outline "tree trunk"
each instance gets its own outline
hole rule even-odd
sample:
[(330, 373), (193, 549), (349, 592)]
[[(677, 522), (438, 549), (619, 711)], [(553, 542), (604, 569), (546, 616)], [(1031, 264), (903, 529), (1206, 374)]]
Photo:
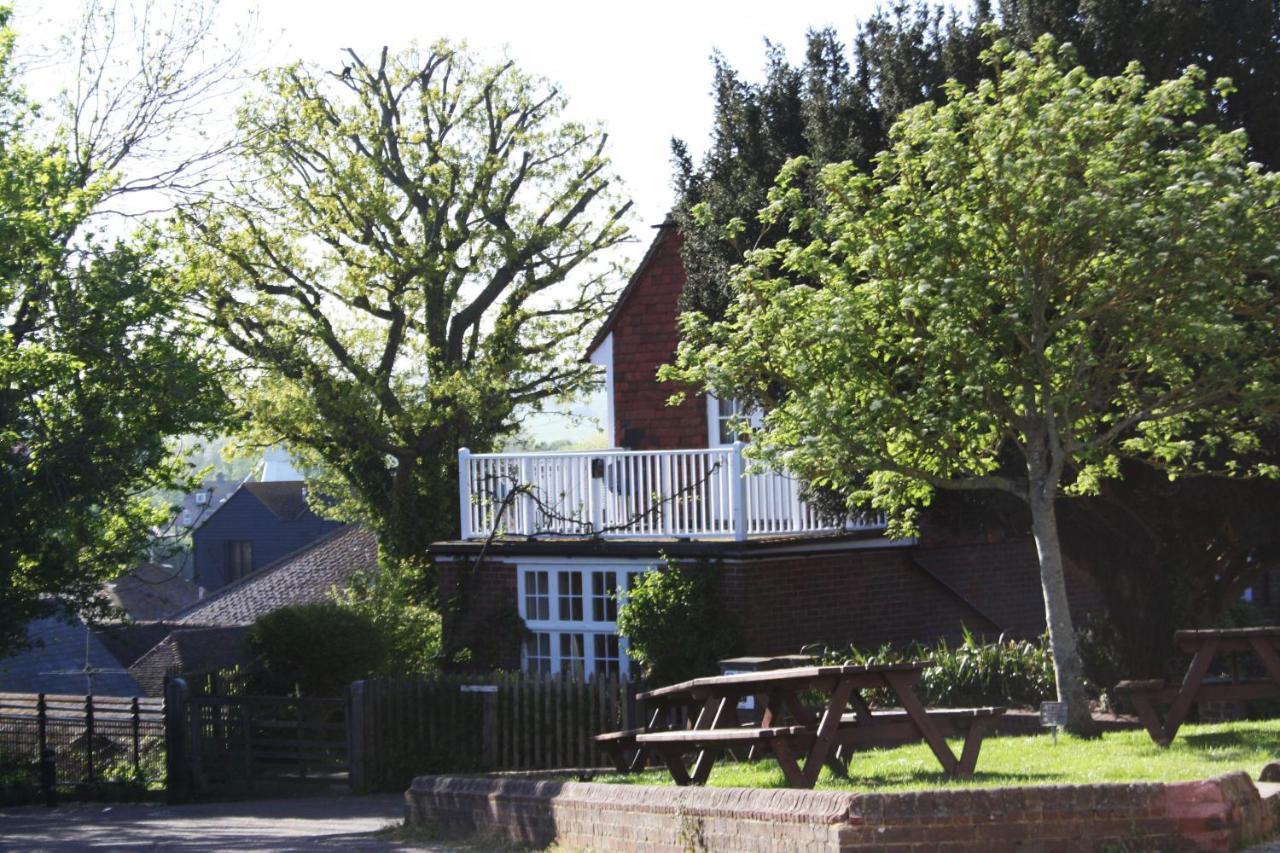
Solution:
[(1055, 489), (1043, 480), (1033, 476), (1028, 496), (1032, 522), (1032, 529), (1038, 553), (1046, 619), (1054, 662), (1058, 699), (1068, 705), (1067, 730), (1079, 734), (1092, 733), (1093, 724), (1084, 683), (1083, 667), (1071, 618), (1054, 503)]

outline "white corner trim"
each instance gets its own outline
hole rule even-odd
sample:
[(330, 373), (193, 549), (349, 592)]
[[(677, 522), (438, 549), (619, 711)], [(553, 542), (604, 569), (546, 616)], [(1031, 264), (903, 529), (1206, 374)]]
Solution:
[(609, 332), (600, 344), (589, 356), (590, 363), (604, 368), (605, 374), (606, 416), (606, 438), (607, 446), (611, 447), (615, 446), (618, 434), (615, 419), (614, 377), (613, 342), (613, 333)]

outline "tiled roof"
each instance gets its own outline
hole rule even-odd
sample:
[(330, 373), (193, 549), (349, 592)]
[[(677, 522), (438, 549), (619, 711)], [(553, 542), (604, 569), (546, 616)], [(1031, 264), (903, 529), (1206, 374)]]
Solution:
[(145, 563), (106, 585), (107, 596), (133, 620), (142, 621), (161, 620), (196, 603), (198, 597), (196, 588), (191, 582), (179, 576), (174, 570), (152, 563)]
[[(71, 623), (58, 616), (31, 621), (27, 626), (27, 635), (33, 646), (7, 658), (0, 658), (0, 691), (13, 692), (80, 694), (87, 692), (89, 681), (83, 673), (86, 662), (86, 628), (78, 618)], [(95, 670), (104, 670), (92, 676), (92, 691), (100, 695), (129, 696), (139, 695), (138, 684), (93, 632), (88, 639), (87, 662)]]
[(219, 627), (186, 627), (176, 629), (129, 667), (130, 671), (146, 696), (163, 696), (166, 676), (174, 675), (193, 676), (224, 669), (249, 662), (244, 643), (248, 630), (248, 626), (223, 626)]
[(333, 587), (344, 588), (355, 572), (375, 570), (377, 565), (377, 540), (374, 534), (355, 525), (346, 525), (299, 550), (224, 588), (174, 616), (172, 620), (185, 625), (216, 626), (249, 625), (266, 613), (287, 605), (325, 601)]
[(241, 487), (252, 494), (278, 518), (285, 521), (295, 520), (303, 515), (308, 509), (306, 499), (306, 486), (304, 481), (279, 481), (267, 482), (247, 481)]

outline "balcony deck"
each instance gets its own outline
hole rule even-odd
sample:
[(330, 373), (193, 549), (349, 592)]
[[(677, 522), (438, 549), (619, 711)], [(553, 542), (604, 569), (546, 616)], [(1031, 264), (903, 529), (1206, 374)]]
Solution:
[(646, 451), (607, 450), (578, 452), (473, 454), (465, 448), (459, 451), (461, 529), (462, 539), (484, 539), (495, 529), (500, 535), (539, 536), (576, 536), (610, 539), (635, 539), (669, 537), (745, 540), (750, 537), (881, 529), (884, 519), (875, 517), (836, 522), (826, 519), (800, 498), (799, 483), (781, 472), (747, 473), (740, 442), (728, 447), (686, 450)]

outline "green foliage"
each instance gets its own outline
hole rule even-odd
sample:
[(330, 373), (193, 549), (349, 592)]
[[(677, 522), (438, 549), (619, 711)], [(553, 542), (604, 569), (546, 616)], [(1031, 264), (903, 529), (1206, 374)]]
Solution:
[(345, 589), (334, 592), (336, 603), (366, 619), (375, 627), (387, 652), (384, 662), (375, 674), (384, 675), (422, 674), (437, 671), (441, 661), (441, 617), (427, 602), (429, 592), (423, 588), (421, 575), (402, 563), (381, 559), (378, 575), (356, 574)]
[(890, 514), (890, 534), (911, 533), (935, 488), (1003, 491), (1027, 501), (1039, 552), (1059, 687), (1071, 695), (1072, 714), (1085, 714), (1082, 678), (1068, 611), (1054, 507), (1058, 494), (1095, 494), (1129, 456), (1168, 471), (1275, 475), (1277, 467), (1258, 454), (1261, 433), (1280, 397), (1280, 347), (1275, 282), (1280, 270), (1280, 178), (1247, 161), (1245, 137), (1189, 121), (1212, 100), (1203, 90), (1203, 73), (1193, 68), (1178, 79), (1152, 86), (1135, 67), (1117, 77), (1094, 78), (1068, 62), (1069, 53), (1047, 36), (1028, 54), (999, 39), (983, 57), (997, 75), (972, 89), (952, 83), (943, 106), (923, 105), (904, 113), (870, 176), (850, 163), (824, 168), (825, 206), (815, 209), (795, 184), (801, 161), (782, 170), (766, 216), (789, 224), (798, 237), (752, 253), (737, 276), (738, 298), (723, 324), (687, 313), (676, 366), (663, 375), (758, 405), (769, 413), (750, 450), (758, 457)]
[(669, 560), (664, 566), (639, 577), (620, 608), (617, 623), (619, 632), (628, 638), (630, 658), (639, 664), (643, 678), (652, 685), (664, 685), (700, 676), (718, 674), (718, 660), (734, 655), (741, 644), (740, 628), (733, 614), (724, 607), (720, 593), (720, 568), (711, 564), (686, 565)]
[(268, 72), (241, 112), (242, 169), (226, 200), (209, 200), (186, 209), (181, 237), (190, 281), (203, 295), (210, 323), (260, 371), (242, 401), (253, 417), (250, 433), (269, 442), (284, 440), (305, 466), (319, 471), (315, 489), (333, 499), (332, 513), (368, 524), (393, 558), (421, 561), (427, 544), (457, 532), (456, 452), (461, 445), (484, 451), (514, 429), (517, 413), (587, 389), (598, 381), (595, 369), (576, 360), (584, 334), (602, 318), (617, 272), (601, 258), (626, 237), (625, 214), (607, 159), (603, 131), (564, 118), (565, 99), (554, 87), (504, 62), (487, 66), (453, 45), (442, 43), (366, 59), (348, 50), (343, 74), (301, 63)]
[(340, 696), (350, 682), (379, 673), (387, 660), (388, 648), (383, 635), (369, 616), (331, 602), (285, 606), (261, 617), (251, 627), (247, 640), (248, 649), (258, 657), (261, 667), (261, 687), (273, 693), (292, 693), (295, 689), (304, 696)]
[(0, 469), (0, 652), (20, 639), (26, 620), (42, 613), (54, 595), (88, 617), (106, 605), (98, 594), (103, 581), (119, 575), (144, 554), (154, 528), (165, 524), (169, 512), (143, 495), (186, 486), (189, 470), (169, 454), (167, 436), (210, 428), (227, 415), (218, 352), (201, 345), (197, 327), (180, 308), (186, 293), (151, 236), (110, 239), (98, 232), (97, 218), (117, 188), (111, 170), (124, 155), (102, 162), (102, 151), (78, 148), (70, 117), (49, 139), (38, 138), (35, 107), (26, 102), (12, 77), (13, 34), (7, 27), (9, 11), (0, 7), (0, 246)]
[[(917, 643), (904, 648), (885, 645), (873, 650), (821, 648), (818, 659), (829, 664), (875, 665), (917, 660), (933, 660), (933, 665), (926, 669), (916, 691), (925, 705), (941, 707), (1004, 705), (1033, 706), (1056, 695), (1052, 652), (1046, 635), (1035, 641), (1000, 638), (993, 642), (982, 642), (965, 629), (960, 645), (953, 648), (944, 639), (931, 646)], [(875, 698), (883, 704), (892, 704), (895, 698), (887, 690)]]

